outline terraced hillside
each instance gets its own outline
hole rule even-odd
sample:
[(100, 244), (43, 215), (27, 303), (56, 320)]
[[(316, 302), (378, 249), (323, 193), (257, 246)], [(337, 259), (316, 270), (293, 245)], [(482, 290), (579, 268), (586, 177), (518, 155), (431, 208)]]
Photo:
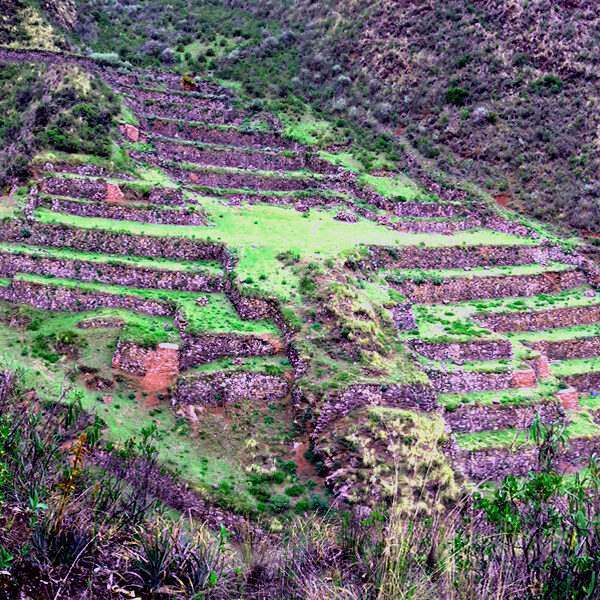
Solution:
[(161, 459), (199, 492), (235, 512), (253, 516), (322, 510), (328, 503), (370, 505), (399, 495), (408, 499), (423, 492), (422, 462), (435, 464), (436, 501), (447, 504), (455, 495), (459, 478), (477, 482), (526, 472), (535, 465), (531, 442), (524, 433), (537, 415), (545, 422), (567, 421), (572, 444), (560, 459), (563, 467), (576, 470), (600, 445), (597, 392), (600, 376), (600, 304), (595, 290), (600, 274), (575, 240), (560, 241), (548, 229), (500, 211), (478, 190), (439, 179), (411, 160), (410, 177), (393, 171), (358, 172), (345, 149), (320, 152), (293, 139), (274, 116), (242, 103), (233, 90), (208, 79), (104, 67), (78, 56), (2, 51), (1, 61), (73, 62), (98, 74), (120, 97), (119, 145), (129, 157), (123, 166), (84, 155), (45, 153), (33, 158), (30, 185), (3, 199), (0, 227), (0, 321), (7, 361), (27, 368), (26, 381), (40, 399), (51, 398), (58, 386), (68, 384), (105, 426), (107, 439), (118, 446), (148, 427), (157, 427)]

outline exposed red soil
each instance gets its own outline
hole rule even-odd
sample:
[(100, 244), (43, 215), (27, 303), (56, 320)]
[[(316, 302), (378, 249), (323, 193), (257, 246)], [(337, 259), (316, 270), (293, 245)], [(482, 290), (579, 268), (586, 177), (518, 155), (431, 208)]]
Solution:
[(499, 194), (494, 198), (497, 204), (503, 208), (506, 208), (508, 204), (512, 199), (509, 195), (505, 193), (500, 193), (502, 194)]

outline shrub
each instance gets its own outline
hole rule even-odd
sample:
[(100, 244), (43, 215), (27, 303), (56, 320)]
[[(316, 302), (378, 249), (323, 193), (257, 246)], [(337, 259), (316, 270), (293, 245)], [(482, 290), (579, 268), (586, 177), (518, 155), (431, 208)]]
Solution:
[(276, 495), (271, 498), (269, 502), (269, 506), (274, 513), (280, 513), (290, 508), (290, 501), (288, 497), (284, 495)]
[(446, 91), (445, 98), (447, 103), (457, 106), (463, 106), (465, 103), (468, 96), (468, 92), (464, 89), (460, 87), (451, 87)]
[(96, 62), (100, 65), (105, 66), (122, 66), (122, 61), (118, 54), (114, 53), (95, 53), (90, 54), (90, 58)]

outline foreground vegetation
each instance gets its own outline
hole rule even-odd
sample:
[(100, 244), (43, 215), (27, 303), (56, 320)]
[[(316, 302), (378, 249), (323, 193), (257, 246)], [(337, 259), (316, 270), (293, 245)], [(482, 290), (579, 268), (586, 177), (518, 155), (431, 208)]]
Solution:
[(569, 443), (562, 429), (544, 429), (536, 421), (528, 435), (538, 451), (537, 468), (523, 479), (508, 477), (491, 490), (467, 493), (452, 506), (406, 510), (396, 503), (359, 517), (333, 508), (326, 513), (292, 521), (284, 534), (265, 532), (259, 523), (248, 522), (233, 531), (212, 529), (198, 522), (198, 510), (174, 511), (169, 485), (177, 489), (178, 479), (158, 469), (154, 428), (143, 429), (140, 435), (117, 446), (102, 441), (102, 422), (85, 411), (66, 387), (60, 402), (41, 402), (24, 389), (20, 373), (3, 370), (0, 379), (0, 586), (5, 598), (54, 598), (137, 598), (224, 599), (243, 598), (391, 600), (395, 599), (548, 598), (596, 598), (600, 537), (599, 468), (594, 459), (586, 471), (568, 476), (554, 468), (557, 449)]

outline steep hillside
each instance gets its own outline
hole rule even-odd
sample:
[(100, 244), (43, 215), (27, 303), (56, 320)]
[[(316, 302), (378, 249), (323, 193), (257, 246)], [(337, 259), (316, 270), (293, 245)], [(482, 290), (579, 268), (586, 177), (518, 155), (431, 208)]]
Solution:
[[(132, 4), (76, 0), (78, 16), (67, 36), (72, 47), (90, 48), (99, 53), (114, 53), (133, 64), (173, 65), (194, 70), (210, 69), (220, 76), (241, 81), (249, 94), (270, 100), (288, 113), (298, 115), (297, 97), (308, 99), (335, 120), (373, 138), (384, 132), (399, 143), (407, 142), (445, 171), (478, 182), (504, 203), (540, 218), (563, 221), (582, 230), (600, 230), (597, 135), (597, 78), (599, 10), (594, 2), (489, 2), (484, 4), (388, 2), (381, 0), (362, 2), (274, 2), (263, 4), (243, 2), (174, 2), (167, 5), (149, 0)], [(337, 144), (345, 135), (317, 135), (315, 141)]]
[[(465, 166), (454, 161), (467, 137), (490, 143), (519, 129), (508, 118), (511, 110), (574, 106), (573, 80), (541, 70), (543, 55), (532, 53), (529, 71), (506, 48), (492, 41), (501, 21), (492, 8), (438, 9), (429, 4), (331, 3), (328, 17), (322, 4), (282, 4), (77, 0), (49, 5), (23, 2), (2, 24), (0, 122), (3, 194), (0, 201), (0, 426), (0, 593), (11, 600), (72, 598), (362, 600), (461, 600), (493, 596), (509, 600), (518, 589), (527, 600), (594, 598), (600, 569), (600, 511), (596, 457), (600, 449), (600, 271), (594, 262), (597, 248), (554, 223), (544, 223), (495, 201), (494, 169), (506, 172), (482, 153), (465, 180)], [(468, 59), (448, 45), (455, 35), (459, 22), (474, 45)], [(499, 71), (521, 80), (520, 88), (502, 78), (509, 100), (480, 86), (485, 76), (500, 86)], [(401, 30), (414, 41), (397, 53)], [(462, 68), (449, 80), (439, 64)], [(522, 24), (526, 4), (508, 14)], [(476, 54), (485, 37), (490, 50)]]
[(598, 231), (600, 224), (598, 173), (597, 113), (600, 10), (596, 2), (491, 2), (466, 4), (462, 2), (393, 2), (374, 0), (366, 2), (311, 2), (271, 3), (254, 11), (276, 17), (293, 28), (302, 51), (302, 68), (294, 82), (297, 88), (333, 112), (337, 111), (363, 123), (378, 123), (407, 140), (443, 169), (479, 182), (493, 194), (507, 194), (513, 206), (545, 219), (563, 219), (577, 227)]

